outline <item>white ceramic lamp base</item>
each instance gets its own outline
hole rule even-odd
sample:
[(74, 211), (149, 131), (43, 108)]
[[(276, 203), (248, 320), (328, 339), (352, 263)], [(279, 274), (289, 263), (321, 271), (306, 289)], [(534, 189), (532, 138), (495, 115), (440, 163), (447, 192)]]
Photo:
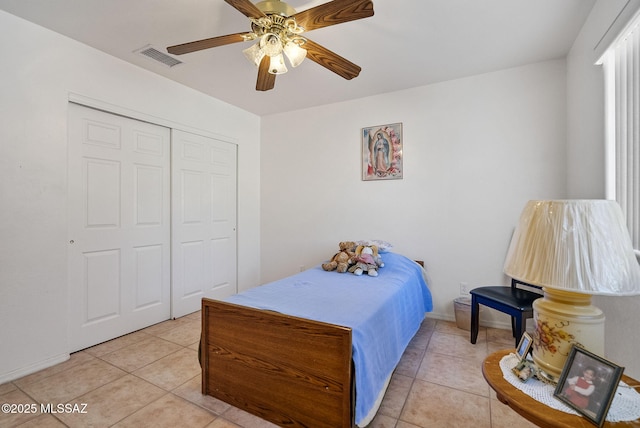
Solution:
[(605, 316), (600, 309), (591, 304), (591, 295), (548, 288), (543, 288), (544, 296), (533, 303), (535, 328), (532, 353), (534, 361), (538, 367), (553, 378), (559, 378), (571, 348), (574, 344), (579, 345), (591, 352), (600, 356), (604, 356), (604, 328)]

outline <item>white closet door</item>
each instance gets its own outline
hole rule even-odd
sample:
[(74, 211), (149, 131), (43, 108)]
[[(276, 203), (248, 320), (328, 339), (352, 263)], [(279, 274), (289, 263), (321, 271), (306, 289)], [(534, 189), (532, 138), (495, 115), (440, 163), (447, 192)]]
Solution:
[(167, 319), (170, 312), (170, 130), (166, 128), (84, 107), (74, 104), (69, 104), (68, 198), (69, 239), (68, 250), (70, 335), (71, 351), (79, 350)]
[(172, 317), (178, 317), (199, 310), (202, 297), (223, 298), (237, 292), (236, 189), (237, 185), (236, 166), (237, 153), (235, 144), (172, 129)]

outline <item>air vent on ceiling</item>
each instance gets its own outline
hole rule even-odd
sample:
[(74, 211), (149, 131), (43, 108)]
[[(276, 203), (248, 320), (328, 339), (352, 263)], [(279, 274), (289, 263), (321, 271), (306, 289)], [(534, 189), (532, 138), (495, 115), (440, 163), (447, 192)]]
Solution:
[(148, 45), (133, 52), (138, 53), (151, 59), (159, 62), (169, 67), (173, 67), (177, 65), (182, 64), (183, 62), (158, 50), (151, 46)]

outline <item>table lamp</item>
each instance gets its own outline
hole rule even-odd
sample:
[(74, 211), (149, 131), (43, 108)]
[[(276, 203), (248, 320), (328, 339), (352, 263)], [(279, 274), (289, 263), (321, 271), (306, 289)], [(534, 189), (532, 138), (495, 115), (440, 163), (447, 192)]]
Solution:
[(511, 240), (504, 267), (505, 274), (520, 281), (542, 287), (544, 297), (536, 300), (533, 305), (535, 330), (532, 351), (534, 363), (553, 380), (559, 378), (567, 357), (573, 344), (579, 345), (596, 354), (604, 357), (604, 313), (591, 304), (591, 295), (627, 296), (640, 294), (640, 266), (636, 258), (620, 206), (613, 200), (542, 200), (527, 202)]

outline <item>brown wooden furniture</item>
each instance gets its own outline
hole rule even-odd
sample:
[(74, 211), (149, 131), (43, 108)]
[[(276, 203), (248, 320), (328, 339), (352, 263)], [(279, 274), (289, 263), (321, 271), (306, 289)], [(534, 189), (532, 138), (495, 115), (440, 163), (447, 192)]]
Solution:
[(354, 426), (354, 380), (352, 364), (351, 328), (314, 321), (214, 300), (202, 299), (202, 327), (201, 362), (203, 371), (202, 392), (224, 401), (278, 425), (287, 427), (348, 428)]
[[(199, 353), (202, 369), (202, 393), (217, 398), (281, 426), (292, 427), (335, 428), (350, 428), (355, 426), (356, 414), (356, 378), (353, 358), (352, 328), (221, 301), (204, 298), (202, 302), (202, 334)], [(361, 421), (366, 424), (376, 410), (377, 403)], [(384, 392), (384, 387), (379, 393), (378, 400)], [(422, 261), (415, 261), (423, 267)]]
[[(483, 374), (487, 382), (496, 393), (498, 400), (507, 405), (528, 420), (541, 427), (594, 428), (593, 424), (583, 417), (563, 412), (552, 408), (534, 399), (518, 389), (505, 380), (499, 364), (503, 357), (514, 351), (513, 348), (492, 353), (484, 361), (482, 367)], [(623, 422), (615, 423), (605, 422), (604, 427), (640, 427), (640, 419), (632, 422)], [(638, 386), (640, 382), (627, 376), (623, 376), (622, 380), (630, 386)]]

